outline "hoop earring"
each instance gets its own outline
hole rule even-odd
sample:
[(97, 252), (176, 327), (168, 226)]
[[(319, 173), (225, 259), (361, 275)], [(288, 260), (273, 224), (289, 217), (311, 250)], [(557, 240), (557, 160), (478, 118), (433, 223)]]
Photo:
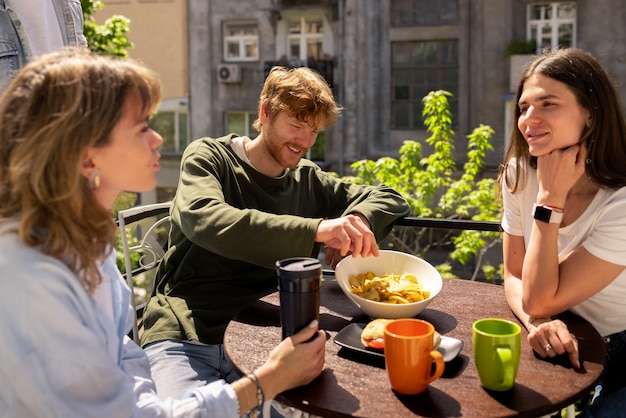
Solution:
[(95, 190), (100, 187), (101, 181), (101, 174), (99, 170), (96, 169), (89, 174), (88, 183), (89, 187), (91, 190)]

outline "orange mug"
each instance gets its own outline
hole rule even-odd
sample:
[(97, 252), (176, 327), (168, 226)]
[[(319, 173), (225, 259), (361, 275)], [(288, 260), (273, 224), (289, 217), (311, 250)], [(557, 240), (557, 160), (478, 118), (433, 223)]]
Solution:
[[(426, 389), (427, 385), (442, 375), (445, 365), (442, 354), (434, 348), (434, 336), (435, 330), (433, 325), (426, 321), (412, 318), (391, 320), (384, 328), (384, 353), (387, 372), (392, 388), (398, 393), (410, 395), (421, 393)], [(435, 365), (434, 373), (432, 371), (433, 361)]]

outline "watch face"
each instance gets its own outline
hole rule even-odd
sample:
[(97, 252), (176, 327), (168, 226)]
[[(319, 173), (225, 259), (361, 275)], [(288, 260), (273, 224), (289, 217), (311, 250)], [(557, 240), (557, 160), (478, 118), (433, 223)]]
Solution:
[(552, 210), (548, 208), (541, 206), (536, 206), (535, 209), (534, 214), (534, 218), (538, 220), (546, 223), (550, 223), (551, 216), (552, 214)]

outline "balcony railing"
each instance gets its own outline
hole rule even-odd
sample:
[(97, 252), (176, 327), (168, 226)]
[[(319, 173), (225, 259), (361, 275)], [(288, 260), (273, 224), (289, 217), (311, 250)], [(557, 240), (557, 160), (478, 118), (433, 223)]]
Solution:
[(410, 217), (399, 218), (395, 225), (402, 226), (448, 229), (465, 230), (472, 230), (494, 232), (501, 232), (502, 230), (499, 222), (450, 219)]
[[(428, 228), (446, 230), (468, 230), (490, 232), (503, 232), (499, 222), (491, 221), (480, 221), (453, 219), (429, 218), (408, 216), (401, 218), (396, 221), (395, 226), (421, 228)], [(334, 277), (334, 270), (330, 269), (324, 269), (323, 274), (328, 277)]]

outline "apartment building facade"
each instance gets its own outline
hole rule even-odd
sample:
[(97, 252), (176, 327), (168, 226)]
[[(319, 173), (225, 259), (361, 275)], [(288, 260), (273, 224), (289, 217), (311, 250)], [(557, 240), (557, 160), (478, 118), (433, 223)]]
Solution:
[[(466, 135), (481, 123), (495, 129), (494, 150), (486, 159), (492, 168), (500, 163), (510, 124), (505, 113), (514, 87), (519, 69), (511, 67), (503, 52), (511, 40), (535, 38), (538, 42), (537, 52), (546, 46), (578, 46), (594, 54), (617, 81), (626, 79), (626, 6), (619, 0), (536, 1), (520, 0), (316, 0), (188, 0), (190, 109), (192, 136), (217, 135), (232, 131), (242, 134), (256, 135), (249, 127), (256, 115), (258, 93), (269, 68), (274, 64), (307, 65), (317, 69), (328, 79), (344, 111), (337, 126), (324, 132), (324, 150), (316, 153), (331, 170), (345, 172), (350, 163), (358, 159), (395, 155), (405, 139), (422, 141), (428, 136), (423, 127), (421, 98), (429, 91), (443, 89), (455, 94), (451, 101), (457, 137), (456, 150), (461, 161), (465, 154)], [(626, 86), (619, 84), (622, 100), (626, 100)]]
[(364, 158), (373, 159), (383, 156), (396, 156), (403, 141), (410, 140), (424, 141), (428, 136), (421, 119), (421, 98), (430, 91), (442, 89), (454, 93), (451, 100), (459, 163), (465, 159), (467, 135), (481, 123), (494, 128), (493, 149), (487, 156), (488, 168), (494, 172), (500, 162), (511, 126), (510, 105), (521, 66), (519, 57), (504, 57), (505, 50), (512, 40), (536, 39), (538, 53), (544, 47), (575, 46), (588, 50), (601, 62), (616, 82), (622, 99), (626, 104), (626, 7), (621, 0), (531, 1), (527, 0), (126, 0), (105, 0), (107, 14), (119, 13), (131, 18), (131, 40), (136, 44), (130, 56), (143, 60), (162, 74), (165, 86), (164, 110), (170, 121), (159, 127), (166, 139), (157, 191), (143, 201), (165, 200), (177, 185), (180, 154), (189, 141), (202, 136), (218, 136), (232, 132), (253, 137), (257, 134), (252, 127), (257, 111), (257, 100), (265, 77), (272, 65), (309, 66), (320, 72), (330, 83), (339, 103), (344, 109), (337, 125), (324, 131), (310, 157), (325, 167), (341, 174), (348, 174), (350, 163)]

